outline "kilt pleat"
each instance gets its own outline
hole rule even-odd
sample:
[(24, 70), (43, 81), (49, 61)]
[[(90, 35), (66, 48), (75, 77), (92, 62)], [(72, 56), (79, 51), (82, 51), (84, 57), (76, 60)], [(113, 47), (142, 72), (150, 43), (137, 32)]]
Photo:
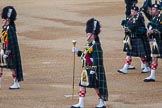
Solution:
[[(141, 38), (137, 38), (135, 39), (131, 39), (131, 41), (132, 49), (128, 51), (127, 50), (127, 54), (128, 56), (141, 57), (145, 56), (146, 55), (146, 51), (148, 49), (150, 48), (145, 48), (144, 44), (148, 46), (149, 45), (145, 44)], [(145, 49), (146, 49), (146, 50), (145, 50)]]

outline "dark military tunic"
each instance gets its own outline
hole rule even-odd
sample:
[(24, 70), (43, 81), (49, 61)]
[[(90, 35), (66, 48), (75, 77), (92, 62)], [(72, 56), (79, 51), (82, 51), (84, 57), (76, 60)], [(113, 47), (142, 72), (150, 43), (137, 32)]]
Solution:
[[(82, 61), (82, 66), (83, 68), (86, 67), (87, 72), (89, 79), (89, 84), (90, 85), (86, 86), (81, 85), (81, 83), (78, 85), (85, 87), (93, 88), (97, 88), (99, 89), (99, 93), (102, 98), (106, 101), (108, 100), (108, 95), (107, 82), (106, 78), (105, 71), (103, 63), (103, 53), (100, 43), (93, 41), (92, 43), (88, 44), (88, 47), (82, 52), (83, 51), (78, 51), (78, 56), (80, 56)], [(93, 70), (97, 72), (94, 74), (90, 74), (90, 71)], [(97, 67), (95, 68), (90, 68), (92, 67)], [(87, 55), (89, 56), (86, 56)]]
[[(19, 48), (17, 37), (17, 36), (16, 32), (15, 27), (11, 26), (3, 26), (2, 34), (5, 30), (6, 31), (6, 35), (7, 37), (5, 41), (5, 44), (6, 46), (4, 50), (5, 51), (4, 53), (9, 56), (6, 59), (7, 64), (6, 66), (2, 66), (0, 67), (5, 68), (14, 69), (16, 74), (16, 79), (17, 77), (18, 81), (22, 81), (23, 79), (23, 74), (22, 69), (21, 58)], [(2, 40), (1, 41), (2, 43)]]

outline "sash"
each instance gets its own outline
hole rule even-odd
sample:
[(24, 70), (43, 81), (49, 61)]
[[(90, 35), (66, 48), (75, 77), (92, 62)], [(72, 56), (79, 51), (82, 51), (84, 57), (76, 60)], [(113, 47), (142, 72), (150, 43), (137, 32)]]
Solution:
[(89, 55), (87, 53), (85, 56), (85, 59), (89, 66), (92, 66), (92, 62)]
[(88, 49), (84, 49), (86, 50), (82, 53), (81, 58), (81, 59), (86, 61), (86, 63), (90, 66), (92, 66), (93, 63), (91, 59), (90, 60), (89, 52), (92, 52), (92, 48), (94, 44), (93, 42), (92, 47), (91, 45)]

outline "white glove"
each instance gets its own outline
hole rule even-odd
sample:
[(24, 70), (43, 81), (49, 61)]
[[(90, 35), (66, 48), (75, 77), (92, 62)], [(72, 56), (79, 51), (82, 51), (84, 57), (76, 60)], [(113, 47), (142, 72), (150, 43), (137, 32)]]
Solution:
[(95, 74), (95, 71), (92, 71), (91, 69), (90, 74)]
[(4, 60), (5, 59), (9, 56), (5, 54), (3, 56)]
[(75, 47), (73, 47), (72, 50), (72, 52), (77, 54), (78, 53), (78, 49)]
[(4, 51), (5, 50), (1, 49), (0, 54), (3, 55), (4, 55)]

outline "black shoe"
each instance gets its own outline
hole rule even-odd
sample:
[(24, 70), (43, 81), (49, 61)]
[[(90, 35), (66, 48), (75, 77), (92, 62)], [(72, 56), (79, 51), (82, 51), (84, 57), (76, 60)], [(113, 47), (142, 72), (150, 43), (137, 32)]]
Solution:
[(117, 72), (124, 74), (128, 74), (120, 70), (117, 70)]
[(11, 90), (21, 89), (19, 87), (17, 88), (13, 88), (9, 87), (10, 91)]
[(136, 68), (134, 66), (130, 68), (128, 66), (128, 70), (134, 70)]
[(106, 108), (106, 106), (101, 106), (103, 107), (94, 107), (97, 108)]
[(82, 108), (80, 107), (70, 106), (72, 107), (70, 108)]
[(144, 79), (144, 82), (155, 82), (155, 79)]
[(148, 72), (143, 72), (143, 71), (140, 73), (150, 73)]

